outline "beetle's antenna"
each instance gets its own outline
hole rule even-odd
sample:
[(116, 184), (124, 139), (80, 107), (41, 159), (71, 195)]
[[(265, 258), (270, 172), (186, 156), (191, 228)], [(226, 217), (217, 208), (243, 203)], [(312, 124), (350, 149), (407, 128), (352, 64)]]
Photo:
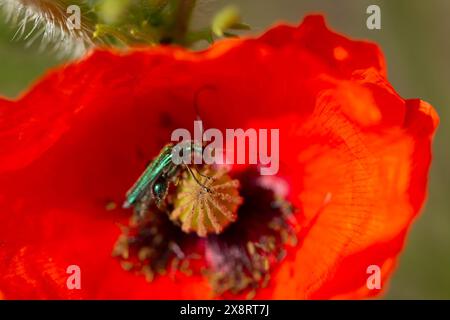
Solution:
[(205, 178), (209, 180), (213, 178), (211, 177), (201, 173), (195, 165), (194, 168), (198, 175), (200, 175), (200, 176)]
[[(200, 109), (199, 102), (200, 94), (206, 90), (215, 90), (217, 89), (213, 85), (207, 84), (195, 92), (194, 97), (194, 108), (196, 116), (196, 120), (202, 122), (202, 129), (204, 129), (204, 126), (203, 121), (200, 114)], [(210, 190), (197, 180), (191, 168), (185, 164), (185, 165), (188, 169), (190, 173), (198, 184), (204, 188), (209, 192), (210, 192)], [(201, 176), (209, 180), (212, 178), (199, 172), (199, 170), (195, 167), (194, 167), (196, 172)]]
[(194, 93), (194, 108), (196, 116), (196, 120), (202, 121), (202, 119), (200, 113), (199, 102), (200, 94), (205, 91), (208, 90), (216, 90), (216, 88), (212, 85), (208, 84), (202, 87)]
[(195, 93), (194, 100), (194, 108), (195, 112), (196, 120), (202, 121), (200, 114), (198, 101), (199, 95), (199, 93), (202, 91), (198, 91)]

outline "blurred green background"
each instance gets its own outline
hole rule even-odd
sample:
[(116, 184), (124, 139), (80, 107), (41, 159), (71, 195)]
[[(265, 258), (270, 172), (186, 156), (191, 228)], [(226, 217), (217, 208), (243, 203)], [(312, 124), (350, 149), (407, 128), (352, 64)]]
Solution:
[[(421, 98), (431, 103), (437, 109), (441, 119), (441, 123), (434, 144), (434, 159), (430, 179), (429, 197), (424, 211), (410, 233), (406, 248), (386, 296), (391, 299), (450, 299), (450, 167), (448, 162), (450, 151), (448, 142), (450, 123), (450, 20), (448, 16), (450, 9), (450, 0), (387, 0), (383, 1), (369, 0), (237, 0), (233, 3), (240, 7), (246, 22), (252, 25), (252, 33), (260, 33), (269, 26), (280, 21), (286, 21), (298, 24), (306, 14), (313, 12), (321, 12), (325, 14), (329, 25), (334, 29), (355, 38), (370, 39), (380, 44), (387, 60), (389, 79), (399, 93), (405, 98)], [(6, 26), (3, 17), (0, 22), (0, 95), (13, 98), (22, 92), (49, 68), (63, 62), (46, 52), (39, 52), (36, 47), (26, 48), (24, 42), (11, 40), (15, 31), (10, 25)], [(195, 13), (195, 23), (206, 22), (219, 8), (234, 2), (226, 1), (203, 0)], [(380, 5), (382, 26), (381, 30), (368, 30), (366, 26), (366, 8), (372, 4)]]

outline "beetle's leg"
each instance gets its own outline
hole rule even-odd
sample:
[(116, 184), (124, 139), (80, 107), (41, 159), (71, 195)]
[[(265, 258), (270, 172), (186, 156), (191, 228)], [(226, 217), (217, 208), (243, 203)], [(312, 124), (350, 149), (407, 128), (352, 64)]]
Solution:
[(144, 219), (146, 215), (148, 212), (149, 207), (152, 201), (152, 192), (150, 187), (145, 193), (138, 201), (136, 204), (135, 209), (135, 215), (136, 213), (139, 219)]
[(211, 193), (212, 191), (197, 179), (197, 178), (190, 167), (188, 165), (183, 162), (183, 164), (187, 169), (191, 175), (198, 185), (205, 189), (208, 193)]
[(158, 199), (155, 203), (158, 209), (165, 212), (167, 211), (165, 200), (164, 202), (162, 199)]

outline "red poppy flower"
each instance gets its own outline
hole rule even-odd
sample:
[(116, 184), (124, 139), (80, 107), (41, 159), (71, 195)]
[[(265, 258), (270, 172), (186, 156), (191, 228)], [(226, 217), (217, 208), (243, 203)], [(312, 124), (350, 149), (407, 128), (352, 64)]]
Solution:
[[(395, 266), (410, 226), (424, 202), (431, 156), (430, 143), (439, 118), (430, 105), (420, 100), (405, 100), (397, 94), (386, 79), (385, 63), (377, 46), (366, 42), (350, 40), (329, 30), (320, 16), (310, 16), (298, 27), (279, 25), (257, 39), (224, 40), (203, 52), (192, 52), (180, 48), (160, 47), (123, 53), (98, 50), (82, 60), (51, 72), (17, 101), (0, 100), (0, 296), (7, 298), (157, 298), (213, 298), (214, 285), (221, 281), (234, 282), (220, 293), (225, 297), (245, 297), (251, 291), (256, 298), (362, 298), (376, 295), (383, 289)], [(261, 179), (244, 168), (234, 176), (241, 182), (242, 205), (229, 232), (206, 238), (185, 235), (174, 226), (159, 220), (154, 223), (161, 228), (167, 241), (176, 236), (185, 256), (195, 252), (194, 272), (182, 272), (162, 264), (151, 282), (123, 268), (129, 266), (110, 255), (122, 231), (118, 224), (127, 225), (131, 210), (120, 209), (125, 193), (148, 163), (168, 141), (174, 128), (191, 128), (195, 115), (197, 103), (204, 124), (211, 128), (280, 128), (280, 170), (276, 177)], [(252, 261), (247, 271), (261, 271), (264, 279), (247, 283), (236, 270), (244, 266), (255, 249), (246, 247), (251, 239), (261, 240), (262, 236), (273, 239), (272, 251), (260, 255), (270, 262), (260, 270)], [(69, 290), (66, 285), (68, 265), (78, 265), (81, 270), (81, 290)], [(271, 203), (282, 192), (295, 210), (287, 221)], [(382, 289), (370, 290), (366, 285), (370, 264), (381, 267)], [(174, 262), (174, 253), (165, 246), (159, 254)], [(268, 226), (275, 221), (281, 222), (277, 229)], [(282, 240), (292, 235), (297, 243)], [(233, 274), (223, 276), (224, 269)]]

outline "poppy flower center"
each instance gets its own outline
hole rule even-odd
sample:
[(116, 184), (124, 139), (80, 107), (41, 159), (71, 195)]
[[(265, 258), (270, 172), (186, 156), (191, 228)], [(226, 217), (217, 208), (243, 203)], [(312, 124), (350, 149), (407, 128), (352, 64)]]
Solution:
[(151, 282), (156, 276), (170, 275), (175, 281), (178, 273), (203, 275), (207, 277), (215, 294), (221, 295), (246, 293), (251, 298), (257, 289), (269, 285), (271, 270), (285, 257), (286, 247), (296, 245), (296, 233), (292, 206), (282, 196), (262, 182), (256, 169), (251, 168), (239, 173), (228, 172), (223, 168), (216, 168), (206, 165), (194, 170), (185, 170), (181, 172), (177, 186), (168, 191), (166, 213), (159, 206), (153, 205), (147, 209), (147, 213), (142, 217), (140, 208), (135, 208), (135, 213), (127, 227), (123, 227), (123, 233), (119, 238), (112, 254), (119, 258), (124, 269), (142, 274)]
[(213, 233), (218, 234), (222, 233), (226, 227), (237, 219), (237, 212), (238, 206), (242, 203), (242, 199), (238, 194), (239, 181), (231, 179), (224, 168), (215, 169), (211, 166), (206, 165), (201, 168), (196, 177), (194, 172), (184, 172), (181, 181), (178, 186), (174, 202), (174, 209), (170, 215), (171, 220), (182, 225), (181, 227), (184, 232), (195, 232), (198, 236), (203, 237)]

